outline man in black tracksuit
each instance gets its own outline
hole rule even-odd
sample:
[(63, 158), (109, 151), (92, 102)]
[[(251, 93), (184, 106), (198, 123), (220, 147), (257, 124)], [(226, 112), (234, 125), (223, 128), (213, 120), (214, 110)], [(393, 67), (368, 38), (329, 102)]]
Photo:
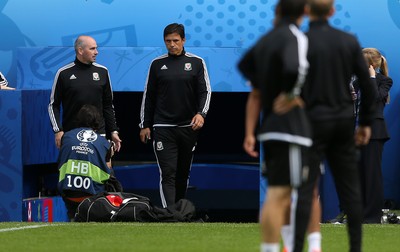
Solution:
[[(264, 161), (263, 166), (263, 175), (268, 179), (268, 186), (260, 216), (261, 232), (261, 251), (275, 252), (279, 251), (280, 233), (281, 228), (286, 222), (293, 196), (293, 208), (310, 208), (310, 203), (308, 206), (296, 204), (298, 188), (308, 179), (309, 170), (307, 160), (307, 151), (312, 144), (311, 135), (311, 130), (299, 97), (308, 70), (307, 53), (308, 42), (306, 36), (298, 29), (305, 9), (306, 1), (292, 0), (280, 0), (277, 5), (276, 13), (277, 15), (275, 27), (258, 41), (244, 56), (240, 61), (238, 67), (242, 74), (251, 82), (252, 88), (246, 106), (246, 126), (243, 146), (245, 151), (251, 156), (258, 158), (259, 154), (256, 149), (256, 131), (262, 109), (262, 122), (257, 137), (262, 144)], [(293, 233), (295, 229), (304, 235), (308, 224), (309, 211), (300, 211), (305, 214), (299, 218), (290, 218), (291, 223), (290, 228)], [(287, 111), (280, 113), (275, 112), (274, 104), (281, 100), (287, 101), (294, 106)]]
[[(311, 149), (311, 170), (319, 170), (319, 164), (326, 158), (332, 172), (341, 205), (348, 218), (348, 229), (350, 241), (350, 251), (361, 251), (362, 229), (362, 208), (360, 179), (357, 166), (357, 156), (356, 145), (364, 145), (368, 143), (371, 132), (370, 125), (373, 119), (374, 105), (376, 91), (370, 79), (369, 73), (359, 44), (356, 38), (349, 34), (331, 27), (328, 22), (328, 18), (334, 13), (333, 0), (310, 0), (310, 27), (308, 32), (309, 46), (308, 58), (310, 65), (306, 83), (303, 89), (303, 96), (308, 114), (313, 125), (313, 145)], [(349, 86), (352, 75), (357, 76), (362, 90), (362, 95), (359, 126), (354, 134), (353, 102)], [(301, 197), (308, 195), (307, 201), (311, 199), (314, 183), (307, 186), (302, 187), (299, 200), (299, 204), (303, 201)]]
[[(56, 147), (60, 149), (61, 139), (64, 133), (77, 127), (77, 121), (76, 116), (83, 105), (87, 104), (95, 106), (99, 111), (104, 120), (102, 120), (98, 133), (103, 135), (110, 134), (112, 140), (116, 145), (116, 151), (119, 151), (121, 141), (118, 135), (118, 128), (116, 124), (115, 114), (113, 104), (113, 97), (111, 84), (107, 68), (94, 62), (98, 53), (96, 41), (92, 37), (86, 36), (79, 36), (75, 42), (75, 46), (76, 57), (75, 61), (59, 69), (55, 77), (50, 98), (50, 102), (48, 109), (50, 119), (55, 136)], [(62, 109), (62, 121), (61, 118), (61, 107)]]
[(211, 89), (207, 69), (203, 59), (184, 50), (185, 36), (184, 25), (173, 23), (164, 28), (164, 40), (168, 53), (157, 58), (152, 61), (145, 86), (140, 114), (140, 139), (144, 143), (151, 138), (151, 128), (153, 128), (153, 147), (160, 170), (160, 194), (162, 203), (165, 208), (181, 199), (185, 198), (192, 161), (199, 130), (203, 127), (205, 118), (209, 109), (211, 94)]

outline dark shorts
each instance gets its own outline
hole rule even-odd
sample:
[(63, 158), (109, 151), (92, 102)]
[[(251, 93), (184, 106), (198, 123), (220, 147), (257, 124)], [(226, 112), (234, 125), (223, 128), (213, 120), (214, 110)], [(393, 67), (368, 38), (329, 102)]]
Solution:
[(302, 183), (308, 179), (309, 169), (308, 163), (309, 147), (302, 146), (286, 142), (276, 141), (267, 141), (263, 143), (264, 161), (262, 171), (262, 175), (267, 178), (269, 186), (286, 186), (299, 187)]

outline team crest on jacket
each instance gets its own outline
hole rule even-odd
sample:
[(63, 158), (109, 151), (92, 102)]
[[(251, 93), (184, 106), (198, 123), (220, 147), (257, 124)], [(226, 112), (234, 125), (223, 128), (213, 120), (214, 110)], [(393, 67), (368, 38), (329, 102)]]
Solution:
[(97, 134), (92, 130), (82, 130), (77, 133), (77, 139), (82, 142), (94, 142), (97, 138)]
[(192, 66), (191, 63), (185, 63), (185, 65), (184, 70), (187, 71), (191, 71), (192, 70)]
[(158, 143), (157, 141), (157, 145), (156, 148), (157, 146), (157, 151), (159, 151), (163, 150), (163, 145), (161, 141), (159, 141)]
[(99, 81), (100, 79), (99, 74), (96, 72), (94, 72), (93, 75), (93, 80), (95, 81)]

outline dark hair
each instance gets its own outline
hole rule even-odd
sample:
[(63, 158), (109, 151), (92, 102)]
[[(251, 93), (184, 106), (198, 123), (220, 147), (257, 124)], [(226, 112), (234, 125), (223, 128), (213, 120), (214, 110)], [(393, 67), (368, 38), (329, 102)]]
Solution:
[(309, 0), (308, 4), (309, 4), (311, 14), (321, 18), (322, 17), (326, 17), (329, 13), (333, 6), (334, 2), (334, 0)]
[(163, 37), (165, 38), (166, 36), (170, 34), (175, 33), (179, 34), (182, 39), (185, 38), (185, 29), (183, 25), (181, 24), (176, 23), (172, 23), (172, 24), (167, 25), (164, 29)]
[(82, 106), (77, 115), (77, 121), (78, 127), (86, 127), (91, 128), (95, 131), (99, 129), (100, 124), (101, 120), (102, 119), (98, 109), (95, 106), (87, 104)]
[(286, 17), (292, 19), (296, 19), (302, 16), (304, 13), (307, 0), (280, 0), (277, 5), (277, 9), (281, 17), (284, 18)]

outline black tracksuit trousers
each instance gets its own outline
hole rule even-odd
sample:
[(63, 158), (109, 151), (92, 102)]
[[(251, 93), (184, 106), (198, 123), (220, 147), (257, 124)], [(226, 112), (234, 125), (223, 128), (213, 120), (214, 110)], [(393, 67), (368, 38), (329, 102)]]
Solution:
[[(348, 232), (351, 252), (361, 252), (362, 230), (362, 223), (363, 215), (360, 177), (357, 162), (357, 150), (354, 141), (354, 119), (345, 119), (337, 120), (317, 121), (312, 121), (313, 133), (313, 145), (311, 149), (311, 169), (318, 169), (321, 162), (326, 158), (332, 173), (341, 206), (347, 215), (348, 221)], [(299, 200), (298, 204), (304, 204), (308, 206), (311, 201), (313, 186), (315, 183), (303, 188), (304, 193), (300, 187), (299, 196)], [(296, 233), (296, 248), (302, 248), (302, 240), (299, 241), (297, 238), (303, 235)]]
[(195, 131), (190, 127), (155, 127), (153, 130), (153, 148), (158, 163), (160, 174), (160, 191), (161, 201), (164, 207), (172, 205), (181, 199), (185, 198), (187, 189), (192, 162), (199, 131)]

